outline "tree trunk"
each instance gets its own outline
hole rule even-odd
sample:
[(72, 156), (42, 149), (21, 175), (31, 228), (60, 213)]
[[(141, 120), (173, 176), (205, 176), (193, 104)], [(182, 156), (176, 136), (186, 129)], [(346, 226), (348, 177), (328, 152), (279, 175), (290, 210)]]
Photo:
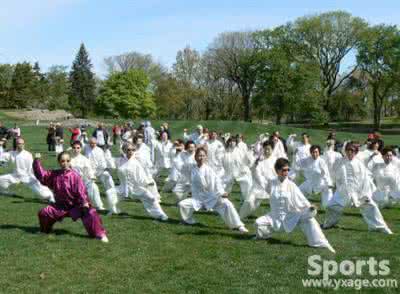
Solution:
[(243, 98), (244, 109), (243, 118), (245, 122), (251, 122), (251, 110), (250, 95), (247, 93), (243, 93)]
[(374, 110), (374, 126), (375, 130), (379, 130), (381, 126), (381, 118), (382, 104), (378, 96), (378, 91), (377, 86), (374, 85), (373, 88), (372, 94)]

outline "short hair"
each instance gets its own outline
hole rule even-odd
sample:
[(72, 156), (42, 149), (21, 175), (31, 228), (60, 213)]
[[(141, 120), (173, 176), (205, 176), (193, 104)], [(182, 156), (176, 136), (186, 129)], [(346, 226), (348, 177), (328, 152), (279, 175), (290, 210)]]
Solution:
[(390, 152), (394, 153), (394, 150), (393, 149), (389, 147), (385, 147), (382, 151), (381, 155), (382, 153), (382, 157), (383, 156)]
[(177, 139), (173, 142), (178, 142), (180, 145), (185, 144), (183, 139)]
[(208, 153), (206, 149), (207, 148), (202, 147), (198, 147), (196, 150), (195, 155), (196, 158), (201, 151), (205, 152), (206, 155), (208, 155)]
[(275, 143), (271, 140), (267, 140), (263, 143), (263, 147), (264, 149), (268, 146), (269, 146), (273, 149), (274, 149)]
[(67, 155), (70, 157), (70, 154), (66, 151), (62, 151), (62, 152), (58, 154), (57, 159), (58, 162), (60, 162), (60, 161), (62, 157), (62, 156)]
[(358, 146), (352, 141), (348, 143), (347, 142), (345, 149), (345, 151), (351, 150), (356, 153), (358, 152)]
[(136, 145), (129, 142), (125, 142), (127, 143), (124, 143), (122, 147), (122, 151), (125, 153), (127, 153), (127, 151), (128, 147), (132, 147), (136, 150), (135, 151), (137, 150), (137, 146)]
[(321, 155), (321, 147), (318, 145), (312, 145), (310, 148), (310, 152), (311, 154), (314, 150), (318, 149), (318, 150)]
[(188, 140), (185, 144), (185, 150), (186, 150), (190, 147), (188, 146), (192, 144), (195, 145), (194, 141), (190, 140)]
[(309, 134), (305, 132), (300, 135), (303, 137), (304, 137), (304, 136), (308, 138), (310, 138)]
[(276, 172), (277, 172), (283, 168), (283, 167), (288, 166), (289, 166), (289, 161), (285, 158), (279, 158), (275, 163), (274, 167)]
[(228, 146), (229, 148), (230, 143), (234, 141), (235, 141), (237, 145), (237, 137), (235, 137), (237, 136), (233, 137), (232, 136), (228, 138), (225, 144), (227, 148)]
[(76, 140), (71, 143), (71, 147), (76, 145), (80, 145), (78, 146), (82, 147), (82, 145), (81, 141), (77, 140)]

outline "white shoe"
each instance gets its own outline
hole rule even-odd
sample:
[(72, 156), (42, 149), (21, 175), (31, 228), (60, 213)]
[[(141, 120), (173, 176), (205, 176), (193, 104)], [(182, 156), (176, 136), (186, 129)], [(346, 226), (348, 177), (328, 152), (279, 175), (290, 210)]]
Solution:
[(109, 243), (109, 240), (107, 236), (105, 235), (99, 240), (104, 243)]
[(161, 221), (167, 221), (168, 220), (168, 216), (164, 214), (164, 216), (163, 214), (160, 218)]
[(244, 226), (240, 226), (238, 229), (240, 233), (248, 233), (249, 232), (247, 228)]
[(329, 244), (328, 245), (326, 248), (333, 253), (336, 254), (336, 252), (333, 247)]

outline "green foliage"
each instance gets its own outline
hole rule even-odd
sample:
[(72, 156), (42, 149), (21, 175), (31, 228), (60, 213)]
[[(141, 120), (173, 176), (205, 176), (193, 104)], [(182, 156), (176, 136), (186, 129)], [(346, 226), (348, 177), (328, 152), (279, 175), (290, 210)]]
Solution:
[(8, 107), (9, 98), (11, 85), (15, 66), (10, 64), (0, 64), (0, 106), (3, 107)]
[(74, 61), (72, 67), (69, 77), (71, 85), (71, 89), (69, 97), (69, 104), (72, 111), (76, 114), (80, 116), (85, 117), (93, 110), (96, 100), (95, 89), (96, 82), (92, 70), (92, 65), (85, 47), (83, 43), (82, 43)]
[(9, 101), (8, 106), (11, 108), (25, 108), (29, 106), (32, 98), (34, 94), (33, 88), (36, 80), (36, 77), (31, 65), (27, 61), (22, 63), (17, 63), (12, 77), (10, 89)]
[(129, 70), (125, 72), (118, 72), (112, 73), (104, 83), (100, 91), (100, 94), (96, 103), (96, 109), (99, 114), (110, 116), (120, 116), (124, 118), (150, 118), (154, 116), (156, 112), (156, 107), (153, 96), (149, 90), (149, 79), (143, 71), (139, 70)]
[(57, 109), (69, 109), (68, 100), (68, 94), (70, 91), (70, 83), (68, 78), (68, 74), (66, 70), (68, 68), (65, 66), (58, 66), (56, 65), (49, 68), (48, 72), (46, 74), (46, 78), (48, 82), (48, 107), (50, 110)]

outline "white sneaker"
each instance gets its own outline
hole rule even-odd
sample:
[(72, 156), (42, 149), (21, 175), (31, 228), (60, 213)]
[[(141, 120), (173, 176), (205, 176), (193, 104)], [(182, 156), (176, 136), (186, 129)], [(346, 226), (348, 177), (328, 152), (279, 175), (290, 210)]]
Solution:
[(105, 235), (99, 240), (104, 243), (109, 243), (109, 240), (107, 236)]
[(336, 252), (333, 247), (329, 244), (328, 245), (326, 248), (333, 253), (336, 254)]
[(238, 229), (240, 233), (248, 233), (249, 232), (247, 228), (244, 226), (240, 226)]
[(161, 221), (167, 221), (168, 220), (168, 216), (166, 215), (162, 215), (160, 218)]

